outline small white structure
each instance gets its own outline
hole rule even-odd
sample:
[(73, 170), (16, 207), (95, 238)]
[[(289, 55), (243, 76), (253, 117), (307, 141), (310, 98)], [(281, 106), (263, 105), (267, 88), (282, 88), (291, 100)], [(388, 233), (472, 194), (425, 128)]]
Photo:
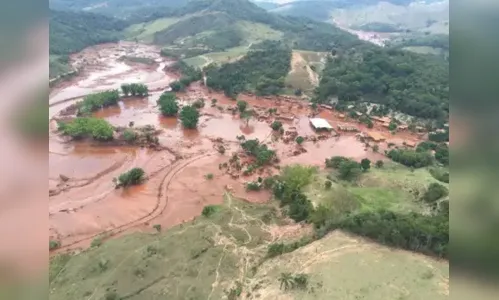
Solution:
[(310, 123), (315, 130), (326, 130), (330, 131), (334, 128), (327, 122), (327, 120), (320, 118), (311, 118), (309, 119)]

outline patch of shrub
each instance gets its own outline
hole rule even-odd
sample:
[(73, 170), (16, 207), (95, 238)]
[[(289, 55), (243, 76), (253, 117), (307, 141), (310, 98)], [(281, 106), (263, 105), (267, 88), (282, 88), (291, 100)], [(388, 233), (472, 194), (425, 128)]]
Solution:
[(244, 113), (246, 111), (248, 104), (246, 101), (238, 100), (236, 104), (239, 112), (242, 113)]
[(291, 243), (287, 244), (281, 243), (273, 243), (268, 246), (267, 251), (267, 257), (270, 258), (278, 256), (283, 254), (292, 252), (297, 249), (306, 245), (314, 241), (313, 237), (307, 236), (305, 236), (298, 241)]
[(135, 185), (139, 184), (143, 182), (145, 178), (145, 173), (143, 169), (139, 168), (134, 168), (122, 174), (118, 177), (118, 186), (121, 186), (126, 187), (131, 185)]
[(435, 151), (435, 159), (439, 162), (445, 166), (448, 166), (449, 164), (449, 149), (447, 145), (446, 144), (442, 144), (438, 146)]
[(341, 156), (335, 156), (333, 157), (325, 160), (326, 167), (329, 168), (333, 168), (337, 169), (339, 168), (341, 163), (349, 161), (351, 161), (351, 159)]
[(360, 164), (354, 161), (350, 160), (342, 162), (341, 162), (338, 169), (338, 178), (348, 181), (355, 181), (360, 175), (362, 171), (362, 168)]
[(101, 237), (97, 237), (93, 239), (91, 243), (91, 247), (100, 247), (102, 244), (102, 239)]
[(54, 240), (50, 240), (49, 243), (49, 250), (54, 250), (60, 247), (60, 245), (61, 245), (59, 241)]
[(178, 111), (179, 111), (179, 107), (175, 94), (173, 93), (166, 92), (161, 95), (158, 101), (158, 105), (160, 106), (160, 110), (163, 115), (169, 117), (177, 115)]
[(446, 171), (439, 169), (435, 168), (431, 168), (429, 171), (432, 176), (439, 181), (446, 183), (449, 183), (449, 178), (450, 176), (448, 171)]
[(129, 84), (123, 84), (121, 85), (121, 89), (124, 95), (127, 96), (131, 95), (132, 96), (139, 96), (144, 97), (142, 96), (147, 96), (149, 93), (148, 87), (146, 85), (138, 83), (133, 83)]
[(437, 183), (431, 183), (425, 192), (422, 197), (422, 200), (430, 204), (434, 203), (438, 200), (448, 195), (448, 189), (442, 185)]
[(382, 168), (384, 166), (384, 162), (381, 160), (377, 160), (375, 164), (376, 168)]
[(430, 153), (426, 152), (418, 152), (413, 150), (403, 149), (391, 149), (387, 154), (388, 157), (394, 161), (402, 164), (408, 167), (420, 168), (431, 165), (433, 162), (433, 158)]
[(111, 91), (106, 91), (94, 94), (88, 95), (84, 97), (83, 101), (78, 103), (78, 115), (87, 115), (102, 108), (110, 106), (117, 104), (120, 97), (118, 90), (109, 90)]
[(241, 146), (246, 153), (256, 158), (256, 162), (257, 166), (262, 166), (270, 163), (276, 156), (275, 150), (269, 150), (266, 144), (260, 144), (258, 139), (252, 140), (247, 140), (242, 143), (241, 142)]
[(75, 139), (79, 139), (90, 136), (94, 139), (102, 141), (107, 141), (113, 139), (114, 129), (106, 120), (94, 118), (79, 117), (69, 122), (65, 123), (59, 122), (59, 130), (65, 135), (70, 136)]
[(215, 213), (219, 210), (219, 206), (215, 205), (208, 205), (203, 208), (202, 215), (205, 217), (209, 217)]
[(293, 278), (294, 283), (294, 287), (298, 288), (299, 289), (306, 290), (308, 285), (309, 279), (308, 281), (308, 276), (307, 274), (299, 273), (301, 274), (296, 274)]
[(192, 106), (197, 109), (200, 109), (204, 107), (205, 105), (205, 100), (201, 98), (193, 102)]
[(157, 232), (161, 232), (162, 227), (161, 226), (160, 224), (156, 224), (152, 226)]
[(368, 171), (370, 169), (371, 161), (368, 159), (366, 158), (361, 160), (361, 164), (360, 164), (363, 171)]
[(249, 191), (259, 191), (261, 188), (261, 184), (257, 182), (248, 182), (246, 185), (246, 189)]
[(194, 107), (190, 106), (184, 106), (181, 111), (180, 113), (180, 117), (182, 124), (185, 128), (193, 129), (196, 128), (199, 120), (199, 112)]
[(123, 132), (123, 136), (124, 140), (128, 142), (128, 143), (132, 143), (136, 140), (137, 136), (137, 135), (133, 130), (127, 129)]
[(328, 179), (325, 183), (325, 189), (327, 190), (331, 189), (332, 185), (332, 182), (329, 180)]
[(275, 121), (271, 124), (271, 128), (275, 131), (279, 131), (282, 127), (283, 126), (281, 122), (279, 121)]
[(429, 255), (447, 258), (448, 254), (449, 232), (449, 220), (448, 216), (441, 213), (437, 215), (424, 215), (416, 213), (404, 214), (386, 210), (380, 210), (376, 211), (365, 211), (355, 214), (347, 215), (336, 221), (331, 220), (319, 232), (321, 237), (331, 230), (340, 229), (373, 239), (383, 244), (390, 246), (423, 253)]
[(301, 136), (298, 136), (295, 141), (296, 141), (297, 144), (300, 145), (306, 140)]

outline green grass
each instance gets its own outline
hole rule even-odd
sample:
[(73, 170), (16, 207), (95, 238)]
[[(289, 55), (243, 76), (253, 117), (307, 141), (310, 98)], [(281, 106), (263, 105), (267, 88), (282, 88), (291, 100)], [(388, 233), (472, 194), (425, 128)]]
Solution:
[(283, 33), (279, 31), (273, 29), (267, 25), (245, 21), (240, 21), (236, 23), (237, 28), (242, 32), (244, 39), (243, 45), (244, 44), (248, 45), (252, 43), (257, 43), (266, 40), (278, 40), (282, 38)]
[[(261, 265), (252, 280), (252, 289), (250, 299), (292, 299), (314, 300), (319, 299), (371, 299), (375, 300), (396, 299), (414, 300), (419, 299), (447, 299), (449, 270), (447, 262), (434, 260), (411, 252), (390, 249), (359, 238), (336, 231), (323, 238), (293, 252), (276, 257), (267, 261)], [(309, 275), (309, 282), (308, 289), (304, 291), (297, 290), (285, 291), (279, 289), (279, 275), (284, 272), (289, 272), (293, 274), (304, 273)]]
[[(408, 168), (397, 164), (388, 162), (383, 169), (372, 168), (367, 172), (362, 174), (360, 178), (356, 184), (341, 182), (332, 182), (332, 186), (329, 190), (325, 188), (326, 177), (327, 173), (324, 172), (315, 177), (312, 183), (305, 188), (305, 193), (314, 204), (316, 206), (321, 204), (335, 209), (338, 215), (348, 211), (360, 209), (363, 210), (369, 210), (386, 209), (398, 212), (420, 212), (425, 211), (426, 207), (419, 199), (429, 185), (434, 182), (438, 182), (430, 173), (427, 169), (418, 169), (413, 172)], [(447, 188), (448, 184), (439, 182)]]
[(271, 241), (268, 226), (260, 219), (266, 219), (272, 222), (275, 209), (272, 205), (254, 205), (233, 199), (230, 195), (225, 195), (226, 202), (209, 217), (199, 217), (194, 221), (154, 234), (135, 233), (104, 242), (100, 247), (87, 250), (79, 254), (71, 256), (65, 255), (52, 258), (50, 264), (50, 298), (65, 300), (87, 299), (92, 294), (94, 299), (105, 299), (106, 293), (116, 292), (117, 296), (134, 299), (206, 299), (211, 293), (211, 299), (222, 299), (225, 292), (236, 280), (242, 280), (249, 272), (249, 266), (265, 255), (267, 244)]
[(152, 43), (154, 39), (154, 33), (164, 30), (171, 26), (180, 20), (180, 18), (161, 18), (156, 20), (146, 23), (135, 24), (125, 29), (125, 34), (128, 39), (137, 39), (142, 42)]
[(184, 62), (191, 66), (199, 68), (201, 68), (206, 65), (209, 61), (204, 55), (200, 55), (202, 56), (198, 56), (190, 58), (184, 59)]
[(235, 60), (244, 55), (248, 52), (248, 48), (244, 46), (239, 47), (231, 48), (225, 51), (219, 52), (214, 52), (206, 54), (193, 57), (192, 58), (184, 59), (185, 62), (190, 65), (196, 67), (202, 67), (211, 63), (217, 63), (219, 64)]

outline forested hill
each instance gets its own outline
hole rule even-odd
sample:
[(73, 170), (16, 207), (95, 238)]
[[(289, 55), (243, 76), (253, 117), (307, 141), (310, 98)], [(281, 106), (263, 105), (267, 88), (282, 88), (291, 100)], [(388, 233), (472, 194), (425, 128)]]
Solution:
[(101, 15), (83, 12), (59, 11), (50, 10), (50, 35), (49, 39), (50, 43), (50, 54), (63, 55), (79, 51), (88, 46), (107, 42), (118, 41), (122, 36), (121, 31), (128, 25), (125, 21), (119, 20)]
[(449, 111), (449, 64), (444, 60), (393, 49), (374, 48), (360, 53), (348, 53), (329, 60), (323, 73), (319, 86), (316, 91), (317, 102), (329, 102), (331, 98), (336, 96), (340, 102), (365, 101), (381, 103), (392, 109), (417, 117), (432, 119), (447, 119)]

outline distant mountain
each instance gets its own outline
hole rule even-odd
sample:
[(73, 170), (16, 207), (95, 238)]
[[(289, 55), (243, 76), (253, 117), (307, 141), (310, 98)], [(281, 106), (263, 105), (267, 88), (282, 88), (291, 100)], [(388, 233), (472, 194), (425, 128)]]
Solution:
[(147, 20), (141, 25), (133, 26), (131, 38), (136, 38), (150, 41), (163, 46), (169, 45), (178, 48), (196, 48), (210, 52), (210, 50), (222, 50), (217, 45), (223, 45), (223, 49), (241, 46), (245, 46), (268, 39), (279, 39), (293, 48), (317, 51), (329, 51), (335, 47), (348, 47), (360, 43), (356, 37), (339, 29), (333, 25), (302, 18), (283, 16), (271, 13), (247, 0), (194, 0), (188, 2), (185, 6), (175, 9), (157, 11), (149, 15), (141, 14)]

